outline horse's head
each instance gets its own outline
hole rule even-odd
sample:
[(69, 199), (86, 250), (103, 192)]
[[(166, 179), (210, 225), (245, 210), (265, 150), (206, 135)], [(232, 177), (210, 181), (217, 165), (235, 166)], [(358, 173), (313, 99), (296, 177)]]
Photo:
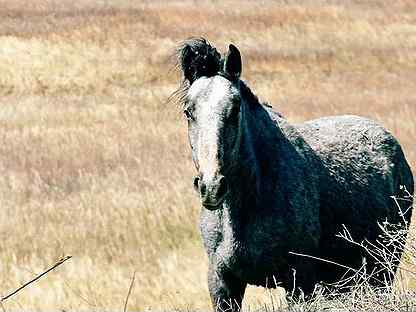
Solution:
[(242, 66), (240, 53), (234, 45), (230, 45), (228, 53), (223, 59), (215, 48), (202, 39), (196, 39), (186, 42), (180, 51), (180, 60), (185, 80), (188, 86), (184, 100), (184, 115), (188, 122), (188, 134), (194, 163), (198, 172), (194, 182), (195, 189), (199, 192), (203, 206), (211, 210), (219, 209), (229, 190), (229, 177), (233, 174), (233, 170), (236, 166), (241, 137), (241, 126), (243, 111), (242, 99), (240, 95), (240, 77)]

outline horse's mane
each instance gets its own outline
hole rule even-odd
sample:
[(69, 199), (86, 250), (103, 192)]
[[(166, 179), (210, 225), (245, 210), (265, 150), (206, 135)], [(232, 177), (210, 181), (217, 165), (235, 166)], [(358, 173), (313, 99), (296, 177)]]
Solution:
[(223, 61), (219, 52), (204, 38), (190, 38), (182, 43), (175, 53), (177, 62), (176, 67), (181, 69), (183, 74), (183, 78), (177, 90), (172, 93), (168, 100), (169, 102), (173, 102), (183, 107), (186, 101), (186, 95), (190, 86), (194, 81), (203, 76), (210, 77), (215, 75), (220, 71)]
[(203, 76), (209, 77), (217, 74), (221, 70), (222, 60), (220, 53), (204, 38), (192, 38), (187, 40), (186, 40), (178, 50), (179, 62), (184, 75), (184, 79), (189, 81), (190, 85), (197, 79)]
[(240, 91), (243, 98), (248, 102), (251, 107), (258, 105), (266, 105), (264, 106), (272, 107), (266, 102), (261, 102), (258, 97), (257, 97), (243, 80), (240, 80)]
[[(174, 99), (183, 106), (185, 103), (187, 91), (193, 82), (202, 76), (209, 77), (217, 75), (221, 75), (227, 78), (222, 71), (224, 59), (214, 46), (213, 47), (205, 38), (192, 38), (187, 40), (181, 45), (177, 51), (177, 58), (178, 62), (177, 67), (180, 67), (183, 73), (183, 79), (178, 89), (172, 94), (171, 99)], [(258, 98), (251, 90), (243, 80), (240, 80), (240, 88), (241, 94), (251, 105), (263, 105), (270, 106), (266, 103), (260, 102)]]

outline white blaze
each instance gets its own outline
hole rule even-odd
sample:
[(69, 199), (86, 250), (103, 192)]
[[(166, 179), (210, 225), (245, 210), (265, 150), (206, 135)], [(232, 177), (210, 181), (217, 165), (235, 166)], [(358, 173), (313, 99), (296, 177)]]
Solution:
[[(202, 78), (196, 81), (190, 89), (188, 94), (190, 98), (198, 101), (197, 114), (199, 130), (199, 136), (197, 142), (197, 157), (199, 165), (199, 169), (202, 174), (205, 181), (211, 181), (217, 176), (221, 159), (220, 154), (222, 151), (219, 142), (219, 130), (222, 126), (222, 119), (223, 107), (230, 97), (230, 89), (229, 84), (225, 78), (214, 78), (216, 79)], [(208, 93), (201, 90), (212, 90)], [(215, 85), (207, 87), (210, 83)]]

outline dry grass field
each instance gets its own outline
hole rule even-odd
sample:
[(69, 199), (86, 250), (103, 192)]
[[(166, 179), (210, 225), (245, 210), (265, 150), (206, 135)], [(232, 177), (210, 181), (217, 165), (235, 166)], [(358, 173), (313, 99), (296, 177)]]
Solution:
[[(64, 255), (73, 255), (72, 259), (46, 277), (3, 303), (6, 310), (72, 310), (122, 310), (133, 272), (136, 278), (128, 306), (128, 310), (205, 309), (210, 307), (206, 281), (207, 260), (199, 236), (198, 224), (199, 204), (192, 187), (193, 166), (187, 141), (186, 128), (179, 107), (166, 100), (177, 87), (181, 76), (174, 69), (173, 53), (181, 41), (192, 36), (204, 36), (223, 50), (232, 41), (242, 50), (244, 63), (243, 76), (259, 97), (268, 101), (291, 121), (301, 121), (325, 115), (358, 114), (379, 120), (398, 137), (412, 166), (416, 168), (416, 5), (413, 0), (326, 1), (175, 1), (80, 0), (0, 0), (0, 294), (4, 295), (46, 268)], [(262, 299), (252, 292), (250, 303)]]

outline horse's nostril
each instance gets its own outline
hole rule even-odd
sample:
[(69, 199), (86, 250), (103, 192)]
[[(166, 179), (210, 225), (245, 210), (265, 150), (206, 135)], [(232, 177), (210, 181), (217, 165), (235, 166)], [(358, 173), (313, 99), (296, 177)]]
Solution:
[(225, 178), (226, 177), (221, 177), (218, 183), (219, 183), (217, 194), (218, 197), (221, 197), (227, 193), (228, 189), (228, 184)]
[(197, 192), (199, 189), (199, 184), (200, 178), (199, 176), (195, 176), (193, 183), (194, 187), (194, 188)]
[(228, 184), (223, 176), (220, 175), (211, 180), (206, 182), (202, 177), (198, 176), (194, 178), (194, 185), (195, 189), (199, 192), (201, 199), (204, 205), (210, 205), (212, 206), (221, 203), (224, 198), (224, 196), (228, 191)]
[(199, 190), (202, 197), (205, 197), (207, 193), (207, 189), (206, 184), (201, 181), (199, 184)]

